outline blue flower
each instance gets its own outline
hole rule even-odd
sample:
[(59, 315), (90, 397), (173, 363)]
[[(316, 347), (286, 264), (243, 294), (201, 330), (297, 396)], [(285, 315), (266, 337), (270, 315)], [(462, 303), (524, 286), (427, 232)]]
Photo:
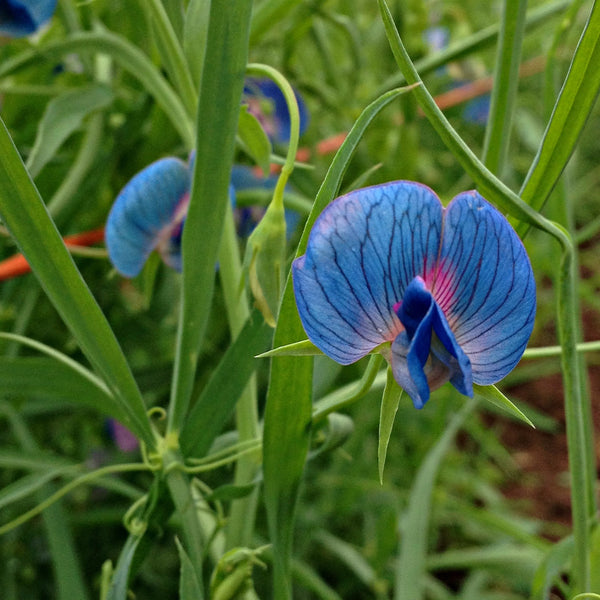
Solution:
[(119, 272), (128, 277), (134, 277), (140, 272), (150, 253), (156, 249), (160, 254), (164, 262), (177, 270), (181, 270), (181, 236), (188, 205), (191, 176), (189, 165), (177, 158), (167, 157), (154, 162), (132, 178), (119, 194), (109, 213), (105, 229), (105, 240), (110, 260)]
[[(151, 252), (155, 249), (167, 265), (178, 271), (182, 269), (181, 238), (188, 207), (194, 157), (193, 153), (188, 164), (175, 157), (164, 158), (156, 161), (134, 176), (119, 194), (108, 215), (105, 230), (105, 241), (110, 260), (118, 271), (126, 277), (134, 277), (139, 274)], [(258, 178), (249, 167), (234, 166), (231, 174), (230, 199), (234, 205), (236, 191), (258, 189), (273, 190), (277, 181), (276, 177)], [(252, 215), (241, 213), (240, 218), (241, 237), (249, 234), (265, 211), (260, 206)], [(294, 212), (290, 217), (290, 223), (299, 216)]]
[(0, 35), (16, 38), (27, 36), (35, 32), (52, 17), (56, 7), (56, 0), (2, 0), (0, 3)]
[[(244, 85), (243, 102), (248, 104), (248, 111), (256, 117), (273, 143), (283, 143), (289, 141), (290, 135), (290, 116), (285, 98), (279, 87), (269, 78), (247, 78)], [(309, 121), (308, 111), (301, 96), (295, 90), (300, 116), (300, 135), (305, 131)]]
[(293, 284), (300, 317), (310, 340), (329, 357), (344, 365), (352, 363), (379, 347), (390, 363), (395, 380), (409, 394), (416, 408), (423, 407), (433, 390), (448, 381), (462, 394), (473, 396), (473, 383), (484, 385), (496, 383), (514, 368), (522, 355), (532, 331), (535, 313), (535, 283), (530, 263), (522, 243), (504, 216), (474, 191), (460, 193), (445, 209), (436, 195), (423, 184), (400, 181), (358, 190), (335, 200), (320, 215), (311, 231), (306, 253), (293, 262)]

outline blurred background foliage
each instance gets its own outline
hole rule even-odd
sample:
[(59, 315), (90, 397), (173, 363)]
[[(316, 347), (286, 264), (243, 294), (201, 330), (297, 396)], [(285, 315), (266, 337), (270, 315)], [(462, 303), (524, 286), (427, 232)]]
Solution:
[[(442, 462), (432, 493), (432, 513), (428, 531), (428, 576), (424, 582), (427, 598), (510, 600), (530, 597), (532, 578), (550, 544), (569, 534), (566, 459), (558, 358), (524, 362), (501, 386), (538, 425), (533, 431), (484, 405), (470, 415)], [(50, 207), (62, 235), (102, 227), (116, 194), (135, 173), (161, 156), (186, 156), (186, 150), (167, 118), (138, 80), (105, 55), (72, 52), (61, 56), (39, 57), (25, 67), (8, 71), (6, 66), (22, 53), (55, 42), (78, 31), (110, 30), (123, 36), (158, 61), (150, 24), (136, 1), (97, 0), (81, 3), (62, 0), (50, 25), (31, 39), (2, 41), (0, 48), (0, 98), (2, 115), (24, 160), (32, 153), (46, 111), (65, 94), (94, 85), (111, 91), (104, 105), (86, 115), (35, 177), (35, 183)], [(411, 490), (430, 450), (463, 402), (448, 385), (437, 391), (424, 410), (416, 412), (406, 399), (400, 406), (389, 447), (383, 486), (379, 484), (376, 464), (379, 402), (383, 381), (347, 411), (353, 425), (344, 445), (309, 461), (297, 518), (294, 576), (296, 598), (392, 598), (399, 540), (405, 531)], [(311, 203), (333, 156), (319, 144), (349, 130), (362, 108), (391, 86), (397, 71), (375, 2), (371, 0), (303, 0), (251, 35), (250, 60), (269, 64), (281, 70), (303, 96), (312, 117), (301, 141), (309, 168), (296, 168), (291, 179), (295, 191)], [(58, 392), (33, 385), (23, 389), (0, 389), (0, 485), (5, 497), (22, 475), (68, 467), (74, 470), (131, 460), (115, 445), (104, 417)], [(149, 406), (167, 406), (177, 320), (179, 275), (161, 265), (132, 281), (119, 277), (105, 258), (79, 256), (75, 260), (119, 339)], [(473, 184), (421, 114), (413, 98), (407, 94), (377, 117), (357, 150), (342, 189), (396, 179), (415, 179), (433, 187), (444, 202)], [(548, 116), (546, 98), (555, 99), (591, 4), (584, 1), (564, 27), (565, 1), (554, 15), (526, 32), (522, 62), (531, 65), (530, 73), (521, 77), (509, 161), (501, 178), (517, 191), (537, 150)], [(121, 522), (126, 509), (150, 486), (150, 476), (145, 473), (120, 478), (110, 484), (79, 487), (58, 505), (56, 517), (76, 548), (89, 597), (98, 597), (102, 562), (108, 558), (116, 561), (127, 534)], [(567, 198), (568, 215), (559, 201), (550, 201), (545, 214), (561, 222), (572, 221), (580, 234), (581, 291), (585, 339), (600, 338), (600, 222), (599, 111), (594, 111), (557, 194)], [(392, 0), (389, 4), (409, 52), (417, 64), (438, 52), (427, 44), (427, 31), (443, 28), (450, 47), (499, 22), (502, 3), (473, 0)], [(62, 598), (54, 573), (62, 549), (48, 546), (44, 520), (38, 517), (0, 537), (0, 584), (4, 600)], [(0, 330), (25, 334), (85, 363), (79, 349), (31, 274), (0, 283)], [(538, 282), (538, 312), (532, 346), (555, 344), (553, 283), (559, 248), (535, 230), (525, 240)], [(135, 582), (136, 598), (176, 598), (180, 566), (169, 523), (165, 523)], [(492, 75), (495, 56), (494, 40), (422, 76), (436, 97)], [(230, 339), (218, 286), (195, 388), (201, 390)], [(483, 101), (464, 92), (444, 112), (477, 155), (483, 148), (484, 124), (467, 111), (470, 102)], [(365, 362), (343, 369), (325, 357), (316, 358), (315, 399), (360, 377)], [(31, 381), (45, 376), (50, 358), (3, 340), (0, 370), (12, 369), (15, 357), (27, 359)], [(0, 502), (1, 523), (8, 522), (40, 500), (34, 493), (11, 505)], [(253, 570), (258, 596), (268, 598), (269, 571), (258, 567)], [(205, 476), (205, 483), (213, 489), (232, 480), (228, 467)], [(599, 357), (589, 355), (592, 395), (600, 393)], [(264, 360), (258, 367), (259, 398), (264, 399), (269, 364)], [(177, 32), (183, 35), (177, 0), (165, 1)], [(10, 237), (0, 236), (0, 256), (5, 259), (17, 251)], [(265, 516), (261, 507), (255, 534), (257, 545), (267, 538)], [(23, 450), (40, 459), (33, 471), (16, 459)], [(531, 0), (529, 11), (556, 4)], [(554, 66), (550, 78), (544, 69), (550, 53)], [(237, 162), (251, 164), (250, 159), (239, 150)], [(560, 587), (555, 587), (552, 598), (562, 598)]]

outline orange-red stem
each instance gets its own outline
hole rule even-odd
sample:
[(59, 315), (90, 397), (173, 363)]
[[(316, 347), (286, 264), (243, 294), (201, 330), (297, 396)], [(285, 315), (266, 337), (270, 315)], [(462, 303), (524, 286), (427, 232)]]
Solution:
[[(24, 256), (20, 253), (0, 262), (0, 281), (20, 276), (32, 271)], [(104, 229), (100, 228), (63, 237), (64, 244), (69, 247), (89, 246), (104, 240)]]

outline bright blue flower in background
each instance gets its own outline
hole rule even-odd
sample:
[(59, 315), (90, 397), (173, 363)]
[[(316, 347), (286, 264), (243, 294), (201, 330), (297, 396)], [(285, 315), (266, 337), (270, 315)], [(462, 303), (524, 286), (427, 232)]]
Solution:
[(504, 216), (474, 191), (458, 194), (445, 209), (436, 195), (426, 186), (411, 182), (393, 182), (352, 192), (332, 202), (318, 218), (310, 234), (306, 253), (293, 262), (293, 284), (300, 317), (310, 340), (327, 355), (342, 365), (353, 363), (387, 341), (392, 346), (381, 349), (390, 363), (396, 381), (409, 394), (416, 408), (424, 407), (432, 390), (449, 381), (463, 394), (473, 396), (473, 383), (487, 385), (499, 381), (515, 367), (525, 349), (532, 330), (535, 313), (535, 284), (530, 263), (522, 243)]
[[(284, 143), (289, 141), (290, 135), (290, 117), (285, 97), (275, 82), (267, 78), (246, 78), (243, 94), (243, 102), (248, 104), (248, 111), (256, 117), (273, 143)], [(300, 117), (300, 135), (305, 131), (309, 121), (309, 115), (305, 104), (298, 92), (294, 91), (298, 105)]]
[(167, 157), (154, 162), (132, 178), (119, 194), (108, 216), (105, 231), (105, 240), (110, 260), (119, 272), (128, 277), (134, 277), (140, 272), (150, 253), (155, 249), (159, 252), (164, 262), (177, 270), (181, 270), (181, 236), (183, 224), (187, 211), (191, 181), (190, 166), (178, 158)]
[[(188, 207), (194, 156), (192, 155), (189, 164), (177, 158), (171, 157), (161, 159), (153, 163), (134, 176), (120, 192), (109, 213), (105, 229), (105, 242), (111, 262), (122, 275), (133, 277), (139, 274), (151, 252), (157, 250), (166, 264), (178, 271), (182, 269), (181, 238)], [(234, 206), (236, 192), (260, 189), (271, 191), (275, 188), (277, 176), (258, 177), (250, 167), (236, 165), (232, 168), (230, 191), (230, 198)], [(254, 228), (264, 213), (264, 206), (241, 209), (238, 216), (238, 233), (245, 238)], [(298, 219), (297, 213), (285, 212), (288, 228), (294, 227)]]
[(0, 0), (0, 35), (16, 38), (20, 37), (24, 37), (33, 33), (51, 18), (55, 10), (57, 4), (56, 0)]

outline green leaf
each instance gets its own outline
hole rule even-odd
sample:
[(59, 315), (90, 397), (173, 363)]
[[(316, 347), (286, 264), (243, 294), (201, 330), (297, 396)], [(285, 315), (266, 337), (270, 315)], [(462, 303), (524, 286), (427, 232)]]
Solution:
[(534, 428), (536, 427), (531, 420), (511, 401), (494, 385), (482, 386), (475, 384), (473, 384), (474, 393), (489, 401), (495, 405), (511, 414), (514, 417), (524, 422)]
[(323, 352), (316, 347), (310, 340), (306, 339), (304, 340), (281, 346), (260, 354), (255, 357), (258, 358), (269, 358), (277, 356), (306, 356), (323, 355)]
[(237, 338), (228, 348), (186, 419), (180, 438), (181, 447), (185, 456), (204, 456), (234, 410), (235, 405), (250, 377), (259, 364), (254, 355), (269, 345), (272, 335), (272, 330), (264, 321), (258, 311), (254, 311)]
[(203, 592), (197, 579), (193, 565), (188, 555), (177, 537), (175, 539), (180, 561), (180, 572), (179, 595), (179, 600), (201, 600), (204, 596)]
[(123, 414), (122, 423), (152, 448), (155, 444), (155, 440), (140, 392), (116, 338), (106, 319), (76, 267), (38, 192), (28, 174), (3, 122), (0, 119), (0, 215), (57, 311), (71, 331), (84, 353), (111, 391)]
[(123, 37), (107, 31), (75, 33), (63, 40), (48, 43), (17, 55), (13, 59), (5, 61), (0, 65), (0, 79), (11, 73), (30, 65), (37, 65), (42, 57), (55, 60), (72, 53), (106, 54), (140, 81), (146, 91), (154, 97), (157, 103), (165, 112), (189, 150), (194, 147), (194, 138), (193, 125), (181, 100), (153, 63), (140, 49)]
[(70, 90), (58, 96), (50, 101), (38, 126), (36, 139), (26, 165), (33, 179), (37, 176), (67, 138), (80, 127), (86, 117), (96, 111), (106, 107), (114, 100), (114, 94), (107, 86), (97, 84), (80, 87), (74, 90)]
[(180, 434), (187, 417), (200, 349), (209, 320), (215, 282), (215, 270), (229, 199), (230, 176), (235, 146), (235, 134), (239, 118), (239, 111), (247, 62), (251, 5), (251, 0), (212, 0), (211, 5), (205, 58), (197, 112), (196, 150), (189, 206), (182, 238), (183, 267), (181, 308), (175, 354), (175, 364), (167, 429), (169, 433)]
[(253, 45), (260, 40), (267, 31), (273, 27), (279, 25), (281, 21), (296, 5), (300, 4), (301, 0), (265, 0), (258, 4), (253, 12), (250, 41)]
[(206, 42), (209, 18), (210, 0), (190, 0), (185, 14), (183, 34), (183, 49), (193, 80), (197, 83), (201, 82), (202, 68), (206, 51)]
[(354, 431), (354, 422), (350, 416), (338, 413), (331, 413), (327, 415), (325, 423), (320, 426), (314, 433), (314, 442), (318, 445), (309, 452), (308, 459), (312, 460), (320, 455), (333, 450), (344, 444)]
[[(273, 357), (265, 412), (264, 429), (264, 491), (270, 537), (274, 547), (274, 597), (283, 600), (290, 598), (290, 563), (294, 518), (301, 479), (310, 441), (312, 378), (312, 357)], [(386, 93), (367, 107), (359, 117), (334, 158), (315, 200), (312, 211), (308, 218), (296, 255), (301, 255), (305, 250), (310, 230), (319, 214), (338, 192), (344, 174), (365, 130), (381, 109), (407, 90), (397, 89)], [(274, 346), (283, 346), (303, 338), (305, 334), (296, 309), (291, 279), (288, 275), (274, 338)]]
[(240, 109), (238, 135), (238, 140), (242, 148), (254, 161), (262, 170), (265, 177), (269, 174), (270, 162), (270, 158), (272, 150), (271, 142), (255, 116), (249, 112), (247, 105), (242, 105)]
[(387, 373), (387, 379), (382, 398), (381, 405), (379, 428), (378, 457), (378, 466), (380, 483), (383, 484), (383, 476), (388, 446), (396, 414), (403, 391), (394, 379), (391, 367), (388, 366)]
[(0, 491), (0, 509), (10, 504), (24, 499), (43, 488), (49, 481), (60, 476), (73, 467), (65, 467), (63, 468), (29, 474), (3, 487)]
[(105, 600), (127, 600), (128, 594), (128, 584), (130, 571), (133, 559), (137, 548), (142, 538), (141, 536), (129, 536), (120, 554), (118, 562), (114, 571), (107, 595)]
[(410, 493), (408, 507), (403, 517), (403, 529), (400, 542), (400, 554), (395, 584), (396, 586), (394, 600), (421, 600), (423, 596), (422, 584), (426, 571), (427, 543), (429, 531), (429, 521), (434, 485), (440, 465), (456, 434), (476, 405), (476, 400), (471, 398), (451, 420), (444, 432), (429, 451), (418, 471), (416, 478)]
[(124, 411), (111, 394), (92, 384), (89, 380), (67, 366), (55, 360), (44, 357), (0, 357), (0, 396), (10, 395), (28, 398), (41, 398), (55, 402), (60, 406), (64, 402), (76, 406), (83, 406), (100, 413), (120, 420), (126, 418)]
[(572, 60), (570, 67), (546, 130), (544, 138), (521, 190), (522, 199), (537, 210), (541, 209), (548, 198), (570, 157), (593, 108), (600, 91), (600, 5), (594, 2), (587, 22)]
[(570, 535), (557, 542), (550, 548), (537, 568), (532, 581), (531, 594), (531, 600), (548, 600), (553, 583), (564, 571), (573, 554), (574, 542), (572, 535)]

